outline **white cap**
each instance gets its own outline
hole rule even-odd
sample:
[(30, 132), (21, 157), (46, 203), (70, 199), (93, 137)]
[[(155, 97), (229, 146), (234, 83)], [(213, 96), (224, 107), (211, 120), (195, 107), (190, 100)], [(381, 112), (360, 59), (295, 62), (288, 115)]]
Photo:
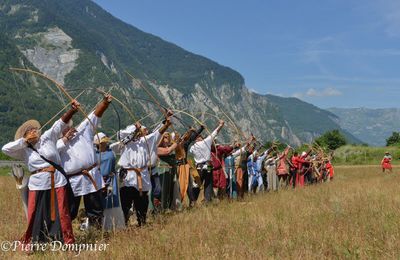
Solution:
[(108, 142), (109, 140), (109, 139), (103, 132), (99, 132), (99, 133), (94, 135), (93, 143), (94, 142), (96, 144), (98, 144), (102, 142)]
[(304, 150), (301, 155), (303, 157), (307, 155), (307, 154)]

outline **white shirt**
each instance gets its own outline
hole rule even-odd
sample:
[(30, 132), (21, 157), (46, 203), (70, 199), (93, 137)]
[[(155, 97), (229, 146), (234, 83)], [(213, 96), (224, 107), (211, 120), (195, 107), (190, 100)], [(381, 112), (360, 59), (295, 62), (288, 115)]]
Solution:
[[(10, 156), (24, 161), (28, 167), (29, 171), (32, 172), (51, 166), (51, 165), (42, 159), (38, 153), (27, 147), (27, 143), (25, 142), (24, 137), (3, 146), (2, 151), (6, 154)], [(58, 137), (66, 126), (66, 124), (60, 119), (54, 123), (52, 127), (41, 135), (40, 139), (33, 147), (43, 156), (49, 160), (59, 164), (61, 163), (59, 154), (56, 145)], [(48, 172), (40, 172), (30, 176), (28, 184), (29, 190), (47, 190), (51, 189), (51, 174)], [(55, 185), (55, 189), (64, 186), (68, 183), (65, 178), (60, 172), (56, 171), (54, 175)]]
[[(60, 154), (62, 165), (67, 175), (71, 175), (80, 172), (84, 169), (87, 169), (96, 163), (96, 159), (93, 141), (94, 131), (92, 123), (96, 128), (100, 122), (100, 118), (92, 113), (88, 116), (92, 124), (86, 118), (77, 128), (77, 132), (73, 139), (72, 139), (66, 144), (64, 144), (63, 139), (58, 139), (57, 146)], [(89, 178), (83, 175), (77, 175), (70, 178), (69, 179), (73, 191), (75, 196), (82, 196), (97, 191)], [(98, 167), (95, 167), (89, 172), (96, 183), (97, 188), (100, 189), (105, 186), (103, 179)]]
[(211, 147), (213, 140), (216, 136), (218, 132), (216, 131), (218, 130), (214, 130), (208, 137), (203, 140), (197, 142), (193, 144), (191, 148), (188, 150), (194, 155), (194, 159), (196, 163), (196, 164), (203, 163), (210, 161), (211, 157)]
[[(150, 162), (149, 148), (157, 145), (160, 140), (161, 136), (158, 130), (146, 136), (142, 137), (136, 141), (132, 141), (122, 147), (122, 151), (120, 159), (118, 165), (124, 168), (137, 168), (142, 169), (141, 175), (142, 177), (142, 191), (148, 191), (151, 189), (151, 185), (150, 176), (147, 168)], [(129, 170), (126, 177), (123, 181), (123, 185), (127, 187), (134, 187), (139, 190), (136, 172), (132, 170)]]
[(247, 145), (244, 145), (243, 147), (237, 150), (231, 154), (234, 158), (235, 158), (242, 154), (246, 152), (246, 149)]
[[(158, 151), (158, 145), (159, 141), (153, 143), (151, 143), (151, 147), (149, 143), (149, 145), (150, 155), (151, 153), (149, 167), (154, 168), (151, 172), (151, 175), (157, 175), (157, 168), (154, 166), (157, 166), (158, 160), (157, 149)], [(158, 132), (160, 128), (164, 125), (163, 124), (159, 124), (153, 131), (154, 132)], [(160, 137), (161, 139), (161, 136)]]

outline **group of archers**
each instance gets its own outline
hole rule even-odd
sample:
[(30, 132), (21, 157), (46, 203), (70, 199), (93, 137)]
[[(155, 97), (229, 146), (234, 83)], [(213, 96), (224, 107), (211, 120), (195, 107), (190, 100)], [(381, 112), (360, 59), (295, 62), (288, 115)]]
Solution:
[[(22, 239), (23, 243), (44, 243), (55, 240), (68, 244), (75, 242), (72, 221), (77, 218), (82, 197), (87, 221), (81, 228), (110, 231), (127, 227), (135, 224), (139, 227), (145, 225), (148, 212), (159, 214), (166, 211), (192, 207), (201, 202), (205, 204), (222, 199), (241, 200), (246, 193), (256, 193), (266, 191), (276, 191), (282, 188), (293, 188), (331, 180), (334, 174), (333, 168), (329, 160), (311, 150), (298, 154), (289, 145), (281, 151), (274, 145), (268, 149), (260, 147), (253, 136), (242, 142), (237, 141), (230, 145), (218, 145), (215, 139), (225, 124), (221, 120), (214, 131), (204, 131), (205, 126), (199, 124), (199, 128), (190, 127), (183, 135), (174, 130), (167, 132), (171, 125), (172, 110), (166, 111), (164, 121), (153, 129), (148, 129), (138, 122), (128, 126), (117, 133), (118, 141), (112, 143), (109, 137), (96, 129), (103, 115), (113, 98), (110, 94), (105, 94), (102, 100), (83, 122), (75, 127), (72, 126), (72, 118), (80, 108), (80, 104), (74, 99), (71, 103), (71, 108), (47, 130), (41, 133), (41, 126), (37, 120), (29, 120), (19, 127), (15, 135), (15, 140), (3, 146), (2, 151), (9, 156), (24, 161), (30, 173), (29, 177), (20, 174), (21, 167), (14, 167), (13, 172), (19, 188), (27, 187), (25, 208), (28, 227)], [(136, 214), (136, 221), (129, 221), (130, 216)]]

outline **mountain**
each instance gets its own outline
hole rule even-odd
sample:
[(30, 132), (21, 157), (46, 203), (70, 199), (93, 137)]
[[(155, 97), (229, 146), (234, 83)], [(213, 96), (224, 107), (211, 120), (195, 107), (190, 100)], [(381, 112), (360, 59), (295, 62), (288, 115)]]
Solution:
[(336, 122), (344, 129), (345, 129), (364, 142), (376, 146), (382, 146), (386, 145), (386, 140), (394, 131), (398, 132), (400, 129), (400, 109), (396, 108), (380, 109), (356, 108), (330, 108), (328, 110), (338, 116)]
[[(26, 67), (43, 72), (64, 85), (72, 95), (78, 95), (82, 90), (86, 91), (79, 99), (89, 111), (100, 98), (95, 89), (112, 90), (112, 94), (123, 101), (135, 116), (131, 116), (117, 103), (104, 116), (103, 130), (111, 134), (120, 127), (131, 123), (141, 117), (147, 116), (142, 122), (149, 126), (160, 120), (161, 114), (159, 109), (138, 84), (132, 81), (125, 72), (129, 72), (144, 83), (143, 84), (162, 105), (185, 111), (177, 113), (181, 120), (176, 122), (176, 128), (182, 128), (194, 123), (193, 119), (184, 113), (189, 112), (204, 121), (212, 129), (217, 123), (216, 117), (225, 119), (227, 126), (223, 139), (239, 138), (233, 124), (223, 115), (228, 114), (245, 133), (251, 131), (263, 141), (278, 139), (296, 145), (310, 141), (327, 130), (340, 129), (333, 115), (297, 99), (287, 99), (253, 93), (246, 88), (243, 77), (237, 72), (206, 58), (189, 52), (156, 36), (144, 32), (117, 19), (93, 2), (85, 0), (3, 0), (0, 4), (0, 87), (0, 130), (4, 133), (0, 138), (0, 145), (11, 139), (16, 128), (21, 122), (33, 116), (43, 123), (60, 110), (68, 101), (51, 83), (28, 74), (9, 72), (8, 67)], [(301, 110), (302, 113), (296, 116), (294, 112)], [(346, 133), (350, 140), (357, 139)]]
[(311, 104), (302, 101), (296, 98), (285, 98), (271, 95), (267, 95), (267, 98), (276, 106), (277, 106), (283, 117), (286, 122), (290, 122), (292, 126), (292, 131), (296, 133), (302, 140), (311, 140), (321, 133), (323, 133), (333, 129), (339, 129), (349, 143), (357, 144), (362, 142), (345, 128), (339, 127), (337, 122), (340, 121), (339, 117), (333, 113), (319, 108)]

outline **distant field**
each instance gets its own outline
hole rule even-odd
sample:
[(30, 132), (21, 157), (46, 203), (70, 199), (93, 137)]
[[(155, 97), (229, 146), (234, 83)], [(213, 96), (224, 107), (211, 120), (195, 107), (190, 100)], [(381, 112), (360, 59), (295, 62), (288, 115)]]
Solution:
[(0, 170), (0, 176), (9, 176), (9, 175), (11, 172), (11, 168), (7, 167), (1, 167)]
[[(102, 239), (100, 235), (91, 234), (89, 238), (77, 232), (80, 241), (105, 241), (111, 245), (105, 253), (85, 252), (79, 256), (86, 259), (114, 259), (118, 258), (135, 259), (159, 259), (169, 258), (176, 259), (233, 258), (237, 259), (290, 258), (318, 259), (323, 258), (372, 258), (376, 259), (400, 257), (400, 227), (399, 223), (400, 207), (399, 187), (400, 183), (400, 168), (395, 168), (393, 174), (381, 174), (378, 166), (345, 166), (336, 168), (336, 177), (334, 182), (293, 190), (283, 190), (279, 192), (248, 197), (242, 202), (229, 203), (225, 201), (208, 206), (199, 206), (181, 213), (157, 217), (147, 227), (140, 229), (132, 227), (126, 231), (115, 234)], [(1, 213), (0, 241), (18, 239), (25, 230), (25, 220), (18, 195), (11, 177), (0, 177), (0, 207)], [(60, 259), (71, 257), (72, 253), (57, 254), (48, 253), (42, 254), (36, 253), (33, 258)], [(0, 256), (24, 256), (20, 253), (6, 253), (1, 252)]]
[(383, 157), (385, 152), (388, 151), (391, 153), (393, 160), (393, 164), (399, 164), (400, 156), (400, 147), (375, 147), (357, 146), (347, 145), (342, 147), (341, 147), (335, 151), (334, 162), (337, 165), (379, 165)]

